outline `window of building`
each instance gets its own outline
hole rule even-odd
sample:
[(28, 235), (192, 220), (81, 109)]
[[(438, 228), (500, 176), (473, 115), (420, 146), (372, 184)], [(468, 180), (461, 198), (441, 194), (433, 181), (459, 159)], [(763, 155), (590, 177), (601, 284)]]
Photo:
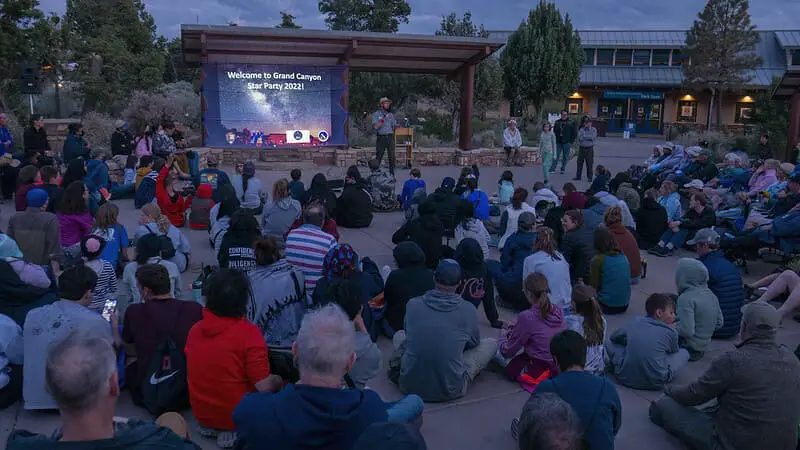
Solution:
[(687, 60), (687, 57), (679, 50), (673, 50), (672, 55), (672, 65), (675, 66), (680, 66), (684, 64)]
[(652, 66), (668, 66), (669, 64), (670, 50), (653, 50), (652, 59)]
[(800, 66), (800, 50), (794, 50), (792, 51), (792, 55), (791, 64), (794, 66)]
[(594, 65), (594, 61), (595, 49), (591, 48), (592, 49), (586, 48), (588, 49), (584, 49), (585, 55), (584, 65), (588, 65), (589, 66)]
[(615, 66), (630, 66), (632, 63), (632, 57), (633, 51), (628, 49), (616, 49)]
[(633, 65), (638, 66), (650, 66), (650, 56), (651, 50), (635, 50), (633, 53)]
[(597, 61), (596, 65), (601, 66), (611, 66), (613, 63), (614, 54), (614, 50), (610, 49), (597, 49), (596, 56)]
[(583, 114), (583, 99), (567, 99), (565, 108), (569, 114), (573, 115), (578, 114)]
[(735, 108), (735, 114), (734, 123), (741, 124), (748, 123), (751, 121), (754, 109), (754, 102), (737, 102)]
[(697, 122), (697, 102), (692, 100), (688, 100), (686, 101), (678, 101), (677, 121), (682, 122)]

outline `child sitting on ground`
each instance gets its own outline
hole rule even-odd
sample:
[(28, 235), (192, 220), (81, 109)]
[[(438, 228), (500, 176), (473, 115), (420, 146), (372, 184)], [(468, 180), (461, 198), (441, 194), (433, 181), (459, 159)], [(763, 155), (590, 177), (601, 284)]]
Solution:
[(42, 180), (42, 184), (40, 187), (46, 191), (49, 199), (46, 211), (54, 213), (57, 211), (60, 201), (64, 191), (59, 185), (60, 185), (58, 170), (55, 166), (43, 166), (40, 170)]
[(597, 300), (597, 293), (591, 286), (581, 283), (573, 287), (571, 309), (574, 313), (565, 317), (569, 329), (577, 332), (586, 340), (587, 348), (585, 371), (601, 376), (605, 367), (605, 354), (604, 343), (607, 338), (607, 324)]
[(226, 173), (218, 168), (218, 157), (211, 153), (207, 158), (206, 162), (207, 168), (200, 171), (198, 176), (199, 180), (198, 186), (206, 184), (211, 187), (211, 197), (215, 202), (219, 202), (219, 189), (226, 185), (230, 185), (231, 181)]
[(513, 195), (515, 190), (513, 179), (513, 173), (509, 170), (504, 171), (498, 184), (498, 200), (500, 204), (505, 206), (510, 204)]
[[(142, 156), (139, 162), (139, 166), (136, 170), (136, 174), (135, 183), (136, 189), (138, 189), (143, 179), (151, 173), (154, 169), (155, 158), (151, 156)], [(156, 173), (157, 176), (157, 170)]]
[(413, 196), (418, 189), (420, 189), (424, 192), (426, 192), (426, 186), (425, 182), (421, 177), (421, 171), (417, 167), (410, 170), (410, 178), (405, 181), (401, 192), (401, 196), (400, 200), (402, 205), (403, 210), (407, 210), (411, 205)]
[(137, 171), (137, 177), (142, 176), (136, 187), (136, 191), (134, 195), (134, 204), (137, 209), (141, 208), (148, 203), (152, 203), (155, 198), (159, 173), (166, 163), (164, 159), (160, 158), (146, 160), (153, 157), (143, 156), (140, 167)]
[(681, 347), (689, 351), (691, 361), (700, 360), (710, 344), (713, 333), (724, 325), (724, 319), (717, 297), (708, 287), (709, 274), (704, 264), (695, 258), (681, 258), (677, 264), (675, 279), (679, 295), (676, 301), (676, 312), (678, 320), (677, 328)]
[(630, 323), (615, 331), (605, 345), (608, 371), (614, 374), (622, 385), (635, 389), (650, 390), (660, 390), (673, 379), (678, 370), (688, 362), (690, 353), (679, 347), (678, 334), (674, 327), (675, 317), (675, 303), (669, 294), (656, 293), (647, 298), (645, 306), (647, 317), (635, 317)]
[(208, 230), (210, 226), (210, 210), (216, 204), (212, 198), (213, 194), (213, 190), (211, 184), (201, 184), (198, 188), (194, 197), (191, 203), (189, 215), (189, 224), (190, 228), (198, 230)]
[(294, 200), (301, 201), (302, 196), (305, 191), (304, 183), (301, 181), (302, 173), (300, 169), (293, 169), (290, 173), (291, 180), (288, 185), (291, 196)]

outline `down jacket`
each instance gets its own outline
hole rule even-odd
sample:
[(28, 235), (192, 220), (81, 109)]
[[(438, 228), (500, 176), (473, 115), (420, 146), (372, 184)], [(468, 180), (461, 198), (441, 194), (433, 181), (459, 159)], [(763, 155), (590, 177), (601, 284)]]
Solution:
[(723, 326), (712, 335), (716, 338), (728, 338), (734, 336), (739, 332), (742, 314), (741, 309), (744, 299), (743, 281), (740, 273), (733, 263), (727, 260), (721, 251), (714, 251), (698, 258), (707, 268), (709, 275), (708, 286), (718, 299), (724, 320)]

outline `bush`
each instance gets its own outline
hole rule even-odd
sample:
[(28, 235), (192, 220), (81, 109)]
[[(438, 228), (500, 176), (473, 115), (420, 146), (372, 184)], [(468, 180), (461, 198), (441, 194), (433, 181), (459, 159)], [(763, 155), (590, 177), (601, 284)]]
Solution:
[(434, 136), (444, 141), (449, 141), (454, 139), (452, 131), (452, 121), (448, 114), (440, 114), (433, 110), (425, 110), (420, 112), (418, 120), (422, 126), (422, 133), (428, 135)]
[(494, 148), (500, 144), (502, 144), (502, 140), (498, 141), (495, 132), (492, 130), (488, 130), (478, 133), (473, 133), (472, 140), (473, 146), (480, 148)]
[(361, 131), (358, 127), (351, 126), (349, 130), (349, 142), (351, 146), (356, 147), (370, 147), (375, 145), (375, 135), (368, 136)]
[(108, 115), (94, 112), (90, 112), (85, 115), (82, 121), (85, 139), (93, 147), (103, 147), (109, 150), (111, 137), (115, 129), (115, 119)]
[(133, 130), (137, 130), (144, 127), (144, 125), (158, 123), (167, 118), (183, 124), (187, 127), (187, 134), (191, 134), (191, 131), (199, 130), (201, 125), (201, 106), (200, 97), (194, 90), (190, 83), (181, 81), (176, 83), (164, 84), (153, 92), (135, 91), (128, 106), (122, 113), (123, 117), (128, 120)]
[(709, 144), (709, 148), (715, 152), (718, 161), (722, 159), (734, 146), (735, 137), (729, 134), (717, 131), (690, 131), (677, 136), (679, 137), (673, 141), (685, 147), (697, 146), (700, 141), (707, 141)]

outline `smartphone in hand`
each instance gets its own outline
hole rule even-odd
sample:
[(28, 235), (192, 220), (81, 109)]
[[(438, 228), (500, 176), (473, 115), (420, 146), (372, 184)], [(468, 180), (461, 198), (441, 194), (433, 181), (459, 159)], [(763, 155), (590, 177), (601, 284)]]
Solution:
[(117, 305), (117, 301), (113, 299), (106, 301), (101, 314), (104, 319), (109, 322), (111, 321), (111, 316)]

